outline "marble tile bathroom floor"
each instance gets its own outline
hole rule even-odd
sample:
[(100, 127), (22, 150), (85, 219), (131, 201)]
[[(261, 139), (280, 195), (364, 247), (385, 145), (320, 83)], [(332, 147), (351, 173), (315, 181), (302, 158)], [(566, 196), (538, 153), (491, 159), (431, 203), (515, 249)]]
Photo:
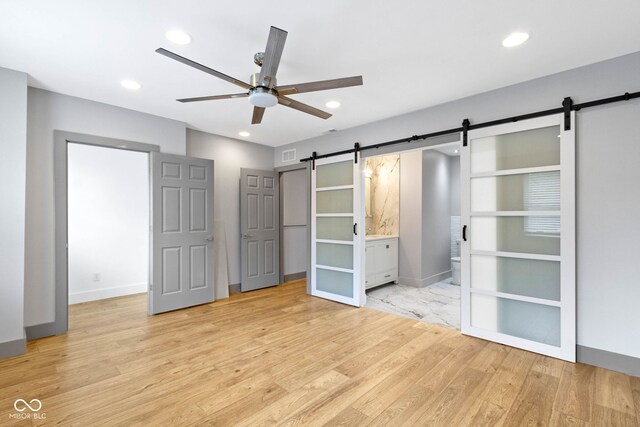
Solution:
[(452, 285), (450, 278), (423, 288), (419, 288), (400, 284), (388, 284), (367, 291), (367, 301), (365, 306), (369, 308), (406, 317), (427, 323), (431, 323), (459, 330), (460, 326), (460, 286)]

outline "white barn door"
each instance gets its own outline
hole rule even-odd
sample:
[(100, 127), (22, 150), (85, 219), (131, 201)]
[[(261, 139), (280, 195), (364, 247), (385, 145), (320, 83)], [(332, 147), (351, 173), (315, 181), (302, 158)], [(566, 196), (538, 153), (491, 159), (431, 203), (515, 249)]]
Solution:
[(575, 300), (575, 117), (571, 118), (571, 130), (565, 130), (561, 114), (475, 130), (468, 132), (468, 145), (461, 150), (462, 214), (462, 333), (570, 361), (576, 360)]
[(359, 224), (362, 206), (360, 168), (355, 163), (353, 153), (315, 161), (315, 168), (312, 172), (311, 253), (311, 291), (312, 295), (355, 306), (360, 306), (363, 299), (362, 272), (362, 253), (361, 234), (365, 233), (364, 224)]

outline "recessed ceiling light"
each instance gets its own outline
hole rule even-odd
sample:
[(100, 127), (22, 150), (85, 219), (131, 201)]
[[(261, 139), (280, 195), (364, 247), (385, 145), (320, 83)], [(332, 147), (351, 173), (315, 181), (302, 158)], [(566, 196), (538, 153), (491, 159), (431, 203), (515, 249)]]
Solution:
[(245, 131), (241, 131), (237, 134), (239, 134), (239, 136), (244, 137), (249, 137), (251, 134), (249, 132)]
[(165, 35), (168, 40), (176, 44), (183, 45), (188, 45), (191, 41), (191, 36), (188, 34), (180, 30), (171, 30), (167, 31)]
[(335, 109), (340, 107), (341, 105), (342, 104), (338, 101), (329, 101), (324, 105), (328, 108)]
[(522, 44), (527, 41), (530, 37), (528, 33), (524, 32), (513, 32), (502, 41), (502, 45), (505, 47), (514, 47)]
[(130, 90), (137, 90), (141, 88), (141, 86), (138, 82), (131, 80), (122, 80), (121, 83), (122, 87), (123, 87)]

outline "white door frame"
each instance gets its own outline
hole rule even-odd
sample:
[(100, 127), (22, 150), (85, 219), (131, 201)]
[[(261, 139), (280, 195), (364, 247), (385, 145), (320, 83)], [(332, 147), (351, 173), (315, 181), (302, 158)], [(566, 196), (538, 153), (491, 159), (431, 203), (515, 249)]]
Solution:
[[(561, 259), (561, 294), (560, 299), (561, 343), (559, 347), (471, 326), (471, 310), (470, 303), (471, 289), (470, 242), (461, 238), (461, 277), (461, 333), (466, 334), (562, 359), (575, 362), (576, 342), (576, 333), (575, 246), (575, 112), (571, 112), (571, 130), (564, 131), (562, 114), (548, 116), (474, 130), (468, 132), (469, 145), (461, 148), (461, 226), (470, 225), (470, 169), (470, 148), (472, 139), (558, 125), (560, 130), (560, 155), (561, 207), (560, 211), (561, 223), (561, 255), (555, 258)], [(521, 301), (540, 302), (537, 298), (517, 297)], [(529, 259), (549, 259), (553, 256), (533, 255)], [(535, 172), (546, 168), (530, 168), (529, 172)]]
[[(108, 148), (148, 153), (160, 151), (160, 147), (155, 145), (90, 135), (54, 130), (54, 194), (55, 228), (55, 318), (53, 322), (34, 326), (27, 328), (28, 340), (46, 336), (65, 333), (68, 329), (68, 254), (67, 245), (68, 241), (67, 176), (67, 143), (74, 143)], [(148, 166), (149, 180), (151, 180), (150, 171), (150, 166)], [(151, 205), (148, 210), (151, 212)]]

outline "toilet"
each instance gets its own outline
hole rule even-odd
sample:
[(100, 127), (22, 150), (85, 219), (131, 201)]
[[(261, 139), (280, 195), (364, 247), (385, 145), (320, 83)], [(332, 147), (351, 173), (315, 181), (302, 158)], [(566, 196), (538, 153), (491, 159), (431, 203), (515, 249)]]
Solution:
[(461, 258), (459, 257), (453, 257), (451, 258), (452, 270), (452, 284), (455, 285), (460, 285), (461, 277)]

